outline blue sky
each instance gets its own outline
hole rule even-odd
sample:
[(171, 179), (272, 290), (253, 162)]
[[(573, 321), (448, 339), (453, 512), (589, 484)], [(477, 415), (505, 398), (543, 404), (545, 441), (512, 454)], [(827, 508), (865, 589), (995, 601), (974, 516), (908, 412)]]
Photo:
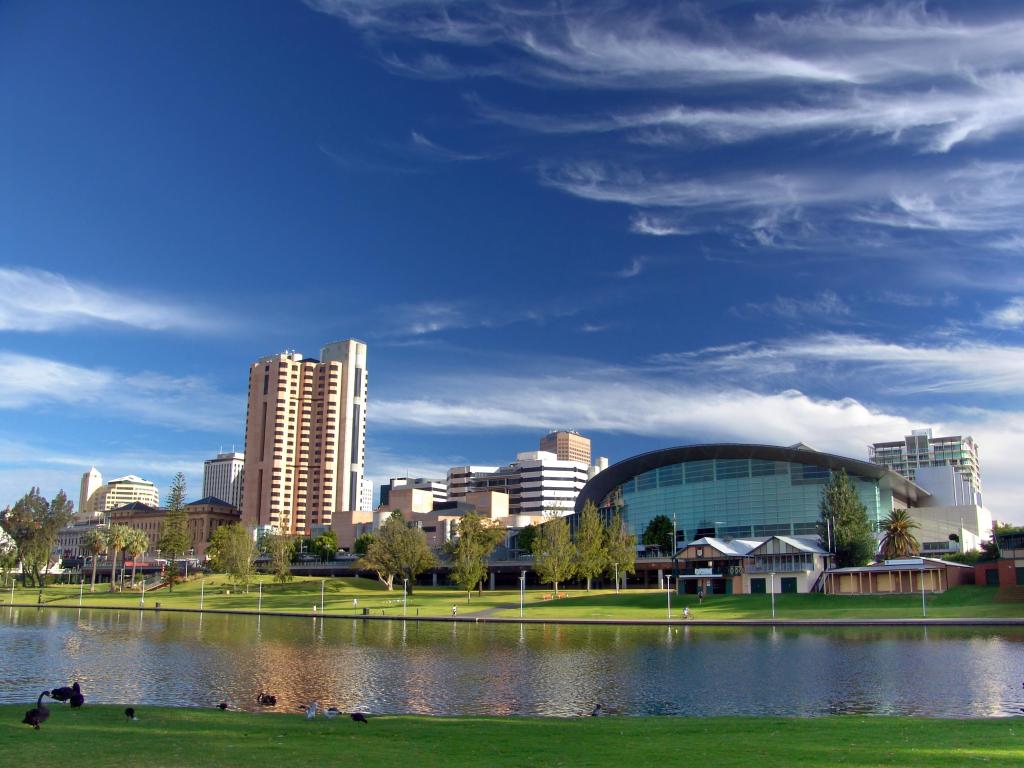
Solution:
[(798, 442), (864, 459), (868, 442), (899, 438), (915, 426), (974, 435), (980, 444), (986, 500), (998, 519), (1024, 521), (1019, 445), (1024, 429), (1024, 152), (1024, 11), (1016, 3), (501, 3), (299, 0), (292, 2), (6, 2), (0, 10), (0, 504), (12, 502), (32, 484), (77, 491), (79, 474), (93, 463), (109, 477), (134, 471), (165, 487), (179, 467), (199, 494), (202, 459), (243, 442), (247, 365), (286, 347), (315, 355), (326, 341), (356, 336), (370, 344), (369, 475), (440, 474), (453, 463), (505, 463), (553, 427), (579, 428), (612, 461), (661, 446), (710, 441)]

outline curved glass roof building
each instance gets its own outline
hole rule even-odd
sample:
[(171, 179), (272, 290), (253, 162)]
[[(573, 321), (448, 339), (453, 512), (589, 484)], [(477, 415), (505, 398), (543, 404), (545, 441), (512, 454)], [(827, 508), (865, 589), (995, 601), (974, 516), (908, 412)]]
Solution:
[(675, 520), (677, 546), (704, 536), (748, 537), (816, 534), (822, 493), (833, 472), (845, 470), (868, 511), (869, 519), (875, 527), (895, 508), (917, 506), (928, 494), (909, 480), (883, 466), (816, 451), (803, 444), (787, 447), (750, 444), (706, 444), (670, 448), (637, 455), (615, 464), (591, 478), (578, 496), (575, 509), (578, 514), (589, 499), (607, 516), (620, 510), (630, 533), (640, 536), (652, 518), (661, 514)]

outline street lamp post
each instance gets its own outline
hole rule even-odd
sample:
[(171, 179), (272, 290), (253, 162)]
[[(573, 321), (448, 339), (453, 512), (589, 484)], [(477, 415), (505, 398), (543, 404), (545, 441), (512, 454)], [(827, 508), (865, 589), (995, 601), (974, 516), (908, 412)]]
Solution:
[(325, 580), (321, 580), (321, 593), (320, 610), (322, 614), (324, 610), (324, 590)]
[(201, 580), (201, 592), (200, 607), (200, 611), (204, 610), (203, 609), (204, 601), (204, 596), (205, 578)]
[(667, 596), (667, 601), (668, 619), (671, 620), (671, 574), (666, 577), (666, 582), (667, 588), (666, 592)]
[(408, 579), (404, 577), (403, 582), (403, 616), (406, 616), (407, 608), (407, 591)]
[(259, 588), (258, 609), (258, 613), (261, 613), (262, 607), (262, 580), (258, 584)]
[(524, 615), (524, 604), (525, 590), (526, 570), (521, 570), (520, 583), (520, 617), (522, 618)]
[(619, 577), (618, 572), (618, 564), (617, 562), (614, 564), (615, 568), (615, 589), (617, 595), (620, 589)]
[(772, 619), (775, 620), (775, 592), (774, 583), (775, 573), (772, 571), (770, 575), (771, 579), (771, 584), (770, 588), (771, 596), (771, 601)]

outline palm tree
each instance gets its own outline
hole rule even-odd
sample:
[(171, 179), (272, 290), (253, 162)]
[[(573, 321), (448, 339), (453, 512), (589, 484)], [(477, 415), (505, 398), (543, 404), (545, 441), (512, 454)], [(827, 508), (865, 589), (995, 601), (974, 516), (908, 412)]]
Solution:
[(131, 583), (134, 588), (135, 584), (136, 564), (136, 559), (147, 551), (151, 545), (148, 537), (145, 532), (139, 529), (131, 529), (131, 532), (125, 544), (124, 548), (125, 554), (131, 557), (133, 562), (132, 567)]
[(894, 509), (882, 523), (881, 529), (883, 533), (880, 550), (883, 559), (893, 559), (915, 555), (920, 551), (920, 545), (912, 531), (921, 527), (905, 509)]
[(107, 547), (112, 551), (112, 563), (110, 591), (115, 592), (115, 576), (117, 568), (117, 562), (118, 554), (125, 546), (131, 534), (132, 529), (125, 525), (121, 524), (113, 524), (108, 529), (106, 533), (106, 539)]
[(88, 552), (92, 555), (92, 576), (90, 592), (94, 592), (95, 588), (97, 564), (99, 555), (105, 551), (107, 547), (107, 542), (104, 532), (95, 528), (86, 533), (83, 539), (83, 545)]

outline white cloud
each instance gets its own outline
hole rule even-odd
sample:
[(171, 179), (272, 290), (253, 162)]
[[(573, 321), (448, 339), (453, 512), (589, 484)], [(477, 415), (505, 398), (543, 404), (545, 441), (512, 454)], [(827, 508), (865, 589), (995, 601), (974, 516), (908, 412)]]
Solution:
[(0, 351), (0, 379), (5, 382), (0, 391), (0, 409), (17, 409), (52, 406), (87, 406), (89, 413), (101, 413), (189, 430), (237, 432), (243, 422), (244, 404), (242, 396), (230, 396), (217, 391), (199, 377), (173, 377), (151, 372), (130, 373), (106, 368), (88, 368), (39, 357)]
[(670, 222), (664, 217), (658, 217), (645, 214), (637, 214), (632, 217), (630, 228), (633, 233), (658, 237), (694, 234), (698, 230), (685, 228), (677, 222)]
[(756, 313), (761, 314), (774, 314), (790, 320), (806, 317), (831, 318), (847, 318), (851, 313), (851, 308), (838, 294), (830, 290), (826, 290), (809, 299), (801, 299), (780, 296), (768, 303), (747, 303), (739, 310), (740, 314)]
[(224, 325), (224, 321), (205, 310), (152, 298), (142, 298), (136, 293), (113, 291), (83, 282), (73, 281), (61, 275), (36, 269), (0, 267), (0, 330), (31, 331), (49, 331), (99, 323), (116, 324), (151, 330), (207, 331)]
[(643, 271), (645, 264), (645, 259), (638, 257), (636, 257), (631, 260), (630, 264), (616, 273), (617, 276), (624, 279), (632, 278), (637, 276)]
[(432, 159), (443, 161), (472, 161), (484, 159), (484, 156), (458, 152), (439, 145), (428, 138), (420, 132), (413, 130), (410, 135), (410, 140), (414, 148)]
[(653, 358), (655, 364), (680, 368), (702, 376), (741, 375), (747, 379), (770, 376), (799, 376), (808, 380), (835, 375), (851, 380), (856, 376), (864, 377), (875, 392), (894, 394), (957, 393), (1024, 395), (1024, 347), (1008, 346), (969, 340), (954, 341), (944, 344), (916, 345), (888, 342), (852, 334), (821, 334), (760, 344), (748, 344), (697, 352), (667, 353)]
[(993, 310), (985, 315), (984, 323), (989, 326), (1006, 329), (1014, 329), (1024, 327), (1024, 298), (1020, 297), (1012, 298), (1004, 307)]

